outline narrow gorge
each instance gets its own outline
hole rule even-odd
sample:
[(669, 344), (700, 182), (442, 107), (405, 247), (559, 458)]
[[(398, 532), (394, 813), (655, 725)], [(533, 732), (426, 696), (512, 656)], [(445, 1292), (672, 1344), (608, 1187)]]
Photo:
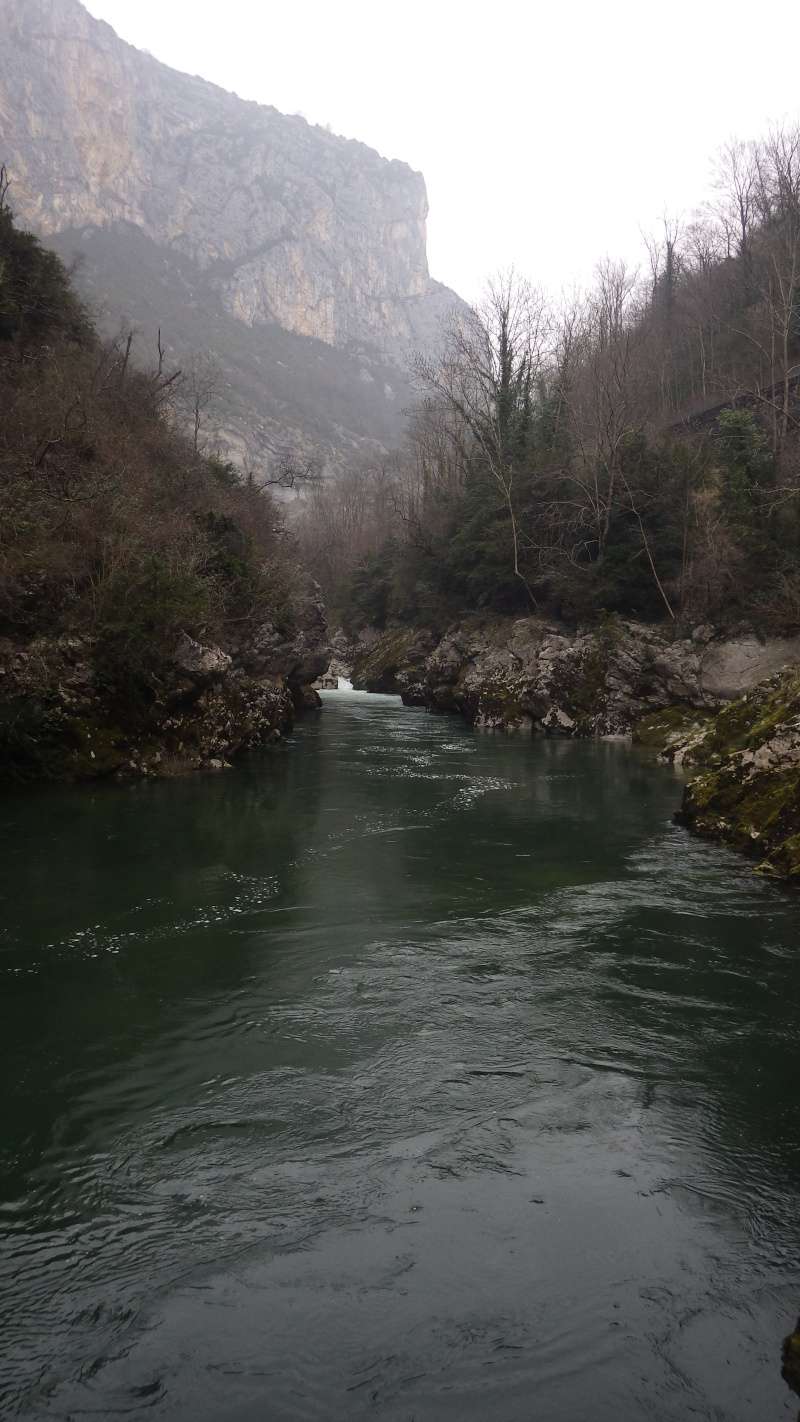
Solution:
[(339, 0), (296, 8), (231, 1), (223, 13), (183, 0), (0, 0), (0, 1416), (9, 1422), (794, 1422), (800, 1397), (800, 122), (729, 142), (704, 189), (678, 188), (687, 215), (638, 228), (633, 258), (595, 263), (629, 224), (628, 196), (657, 212), (694, 168), (699, 144), (768, 91), (788, 104), (779, 16), (744, 40), (729, 16), (600, 15), (500, 3), (487, 22), (445, 6), (396, 10)]

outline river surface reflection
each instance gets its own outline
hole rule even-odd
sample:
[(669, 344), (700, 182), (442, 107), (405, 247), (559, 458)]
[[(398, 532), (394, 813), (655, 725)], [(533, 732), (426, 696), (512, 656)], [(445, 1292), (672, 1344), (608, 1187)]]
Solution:
[(291, 746), (261, 755), (216, 778), (6, 796), (0, 811), (2, 1042), (0, 1414), (29, 1419), (141, 1416), (197, 1422), (380, 1418), (408, 1422), (547, 1422), (795, 1418), (797, 1406), (780, 1379), (779, 1347), (800, 1306), (798, 900), (761, 880), (729, 853), (691, 840), (670, 822), (680, 792), (673, 777), (623, 746), (474, 735), (457, 721), (408, 710), (392, 699), (331, 692), (322, 714), (301, 724)]

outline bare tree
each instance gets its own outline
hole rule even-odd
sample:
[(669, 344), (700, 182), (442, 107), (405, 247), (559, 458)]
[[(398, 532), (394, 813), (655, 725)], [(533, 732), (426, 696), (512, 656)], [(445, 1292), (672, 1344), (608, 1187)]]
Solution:
[[(191, 358), (186, 371), (186, 391), (191, 421), (191, 430), (193, 447), (196, 454), (201, 453), (205, 443), (203, 436), (208, 412), (219, 393), (222, 383), (222, 374), (219, 366), (212, 356), (207, 353), (201, 353)], [(164, 364), (159, 331), (159, 349), (160, 367)]]
[(635, 406), (634, 371), (638, 332), (634, 319), (635, 273), (629, 272), (623, 264), (606, 262), (599, 267), (596, 288), (589, 301), (583, 326), (581, 357), (570, 402), (571, 423), (577, 456), (566, 476), (577, 495), (577, 525), (582, 534), (574, 554), (602, 563), (605, 555), (613, 514), (619, 500), (621, 457), (625, 439), (642, 423)]
[(770, 318), (773, 373), (777, 364), (782, 387), (779, 417), (779, 444), (785, 442), (789, 427), (791, 379), (800, 366), (793, 365), (792, 355), (799, 336), (800, 302), (797, 297), (800, 284), (800, 126), (789, 130), (777, 129), (758, 150), (759, 206), (767, 256), (767, 300)]
[(655, 345), (662, 413), (667, 414), (677, 409), (679, 402), (675, 364), (678, 316), (678, 293), (682, 262), (679, 247), (681, 227), (679, 222), (664, 215), (660, 237), (645, 237), (651, 272), (651, 287), (649, 309), (651, 338)]
[(709, 207), (724, 235), (726, 256), (740, 258), (744, 294), (747, 301), (751, 293), (752, 261), (752, 243), (757, 214), (758, 164), (755, 144), (732, 139), (719, 152), (715, 167), (714, 184), (718, 197)]
[(316, 480), (307, 488), (296, 523), (300, 544), (307, 564), (322, 585), (331, 607), (338, 605), (352, 572), (369, 556), (376, 554), (395, 530), (395, 513), (391, 487), (394, 473), (383, 463), (366, 460), (355, 463), (346, 471), (329, 478)]
[(513, 575), (521, 581), (533, 606), (536, 601), (522, 565), (522, 542), (517, 495), (517, 482), (531, 424), (535, 383), (545, 361), (549, 331), (548, 310), (541, 294), (511, 273), (490, 283), (485, 301), (452, 325), (442, 359), (417, 358), (414, 371), (421, 386), (453, 412), (468, 431), (499, 494), (508, 519)]
[(321, 460), (316, 456), (312, 456), (290, 449), (280, 450), (267, 475), (258, 478), (253, 471), (252, 478), (258, 483), (264, 486), (280, 488), (289, 491), (298, 491), (320, 483), (323, 477)]

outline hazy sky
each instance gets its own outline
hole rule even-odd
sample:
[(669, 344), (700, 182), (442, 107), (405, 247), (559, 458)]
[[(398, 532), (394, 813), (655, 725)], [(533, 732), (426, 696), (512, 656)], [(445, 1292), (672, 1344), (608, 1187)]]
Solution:
[(418, 167), (426, 177), (430, 201), (429, 250), (432, 274), (472, 299), (490, 273), (511, 266), (552, 289), (584, 282), (601, 256), (641, 257), (640, 229), (656, 226), (662, 213), (689, 213), (709, 191), (711, 155), (731, 135), (757, 136), (773, 121), (800, 119), (800, 6), (781, 0), (759, 8), (750, 0), (676, 0), (672, 3), (492, 0), (394, 0), (280, 0), (87, 0), (92, 13), (109, 21), (121, 36), (166, 62), (286, 112), (296, 112)]

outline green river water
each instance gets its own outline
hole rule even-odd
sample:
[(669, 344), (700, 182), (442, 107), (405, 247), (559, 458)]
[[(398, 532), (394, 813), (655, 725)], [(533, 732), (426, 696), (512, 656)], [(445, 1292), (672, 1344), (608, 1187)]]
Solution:
[(25, 1419), (144, 1418), (198, 1422), (381, 1418), (409, 1422), (685, 1422), (763, 1422), (796, 1417), (798, 1404), (780, 1378), (780, 1342), (800, 1309), (799, 900), (765, 881), (727, 851), (694, 841), (670, 821), (681, 792), (675, 776), (622, 745), (475, 735), (457, 720), (405, 709), (395, 699), (333, 693), (286, 747), (251, 758), (229, 773), (171, 782), (13, 793), (0, 804), (2, 1134), (0, 1138), (0, 1416)]

